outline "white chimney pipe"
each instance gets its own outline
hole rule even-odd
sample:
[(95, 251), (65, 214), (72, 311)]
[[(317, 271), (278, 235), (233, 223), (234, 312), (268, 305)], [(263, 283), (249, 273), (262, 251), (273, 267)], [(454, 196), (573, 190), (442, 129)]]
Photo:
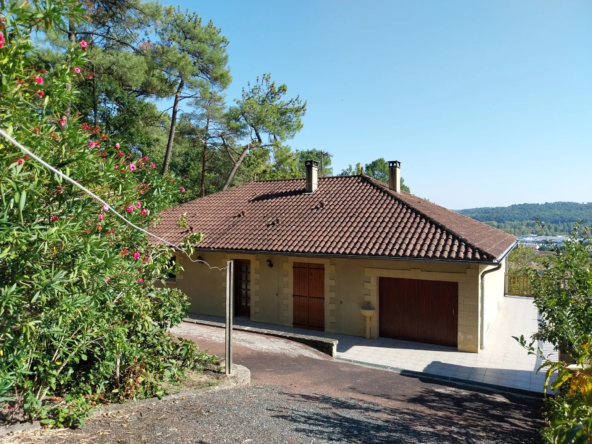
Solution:
[(401, 193), (401, 178), (400, 171), (401, 161), (389, 161), (389, 188), (393, 191), (397, 193)]
[(312, 160), (305, 161), (306, 173), (306, 193), (313, 193), (317, 190), (318, 186), (318, 161)]

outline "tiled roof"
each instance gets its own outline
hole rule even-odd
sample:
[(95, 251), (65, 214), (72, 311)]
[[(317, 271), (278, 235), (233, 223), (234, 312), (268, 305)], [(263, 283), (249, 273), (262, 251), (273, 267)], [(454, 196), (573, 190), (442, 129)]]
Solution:
[(204, 233), (204, 240), (196, 247), (201, 249), (254, 251), (261, 252), (361, 256), (459, 261), (492, 262), (499, 258), (517, 241), (514, 236), (408, 193), (394, 193), (386, 185), (367, 176), (340, 176), (321, 178), (317, 191), (312, 194), (305, 193), (305, 179), (262, 181), (255, 181), (174, 207), (165, 214), (153, 233), (177, 245), (190, 231), (175, 226), (180, 216), (187, 212), (188, 225), (194, 230)]

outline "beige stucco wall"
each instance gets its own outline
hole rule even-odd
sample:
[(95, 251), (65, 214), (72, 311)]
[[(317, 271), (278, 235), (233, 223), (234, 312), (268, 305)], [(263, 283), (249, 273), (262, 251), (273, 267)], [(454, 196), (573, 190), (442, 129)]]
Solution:
[[(226, 276), (225, 271), (221, 271), (216, 269), (210, 269), (206, 264), (200, 263), (193, 263), (183, 254), (177, 254), (177, 260), (183, 271), (179, 272), (176, 277), (176, 283), (168, 283), (168, 286), (177, 288), (185, 293), (188, 297), (191, 304), (189, 312), (215, 316), (225, 316), (225, 282)], [(200, 256), (212, 266), (217, 267), (221, 267), (225, 266), (226, 253), (211, 253), (199, 253)], [(195, 254), (193, 260), (199, 255)]]
[[(485, 337), (486, 337), (501, 307), (504, 300), (505, 271), (507, 258), (504, 262), (499, 270), (489, 273), (484, 276), (484, 325)], [(489, 267), (481, 267), (483, 271), (495, 268), (496, 267), (491, 266)]]
[[(378, 315), (379, 311), (378, 284), (380, 276), (459, 282), (459, 303), (458, 348), (463, 351), (478, 352), (480, 325), (479, 319), (480, 307), (479, 275), (481, 270), (478, 265), (437, 262), (297, 257), (274, 255), (235, 254), (200, 252), (201, 256), (213, 266), (224, 266), (227, 259), (251, 259), (251, 320), (259, 322), (292, 326), (293, 314), (293, 262), (321, 263), (325, 265), (325, 331), (360, 336), (365, 335), (365, 319), (359, 309), (367, 303), (377, 309), (376, 316), (370, 317), (372, 339), (378, 337)], [(210, 269), (203, 264), (196, 264), (180, 257), (180, 263), (185, 270), (178, 275), (175, 286), (187, 294), (191, 302), (190, 312), (218, 316), (225, 316), (225, 273)], [(497, 275), (491, 277), (491, 287), (498, 287)], [(268, 258), (274, 263), (272, 269), (265, 264)], [(502, 298), (503, 294), (503, 280), (502, 276)]]

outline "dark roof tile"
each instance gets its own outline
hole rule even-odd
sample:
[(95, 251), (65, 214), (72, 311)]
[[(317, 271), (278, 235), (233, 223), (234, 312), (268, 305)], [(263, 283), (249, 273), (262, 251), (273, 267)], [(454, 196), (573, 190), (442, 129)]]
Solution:
[(514, 236), (405, 192), (395, 193), (384, 184), (367, 176), (343, 176), (322, 178), (315, 194), (305, 194), (303, 179), (251, 182), (169, 209), (153, 233), (177, 245), (189, 233), (176, 225), (181, 215), (187, 213), (188, 224), (204, 234), (204, 240), (197, 247), (201, 249), (260, 251), (280, 253), (319, 254), (411, 258), (492, 262), (503, 255), (517, 240)]

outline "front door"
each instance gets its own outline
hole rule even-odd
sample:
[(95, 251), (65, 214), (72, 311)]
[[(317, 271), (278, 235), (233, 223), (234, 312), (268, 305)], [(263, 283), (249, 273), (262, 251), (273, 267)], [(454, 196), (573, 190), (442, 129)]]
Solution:
[(293, 270), (293, 305), (294, 309), (293, 324), (294, 327), (321, 331), (325, 330), (324, 320), (325, 316), (324, 309), (324, 264), (298, 263), (294, 263)]
[(250, 260), (234, 260), (234, 316), (245, 316), (250, 317), (250, 297), (251, 285)]

